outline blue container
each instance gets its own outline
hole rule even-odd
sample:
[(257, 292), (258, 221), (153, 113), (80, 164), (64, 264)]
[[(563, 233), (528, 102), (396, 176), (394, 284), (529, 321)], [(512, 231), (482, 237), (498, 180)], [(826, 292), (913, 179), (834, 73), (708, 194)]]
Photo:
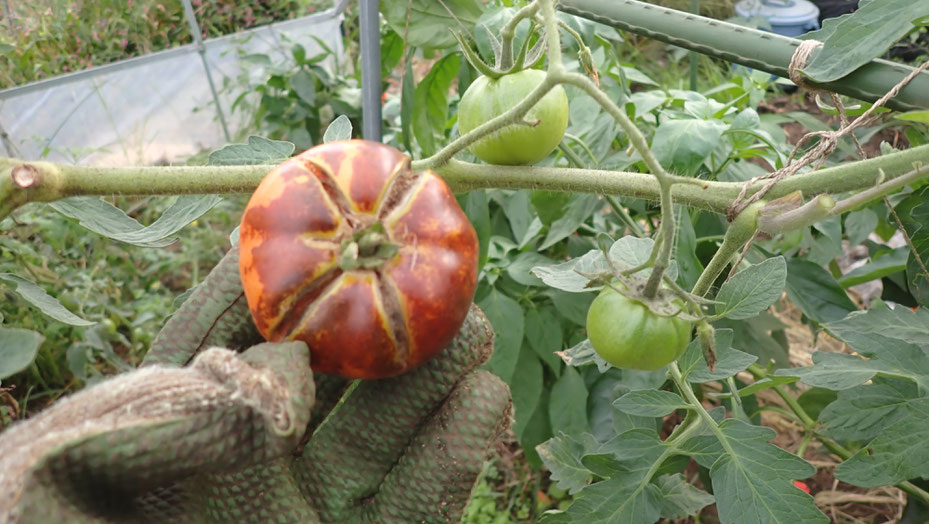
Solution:
[(798, 37), (812, 30), (819, 28), (818, 20), (819, 16), (819, 8), (808, 0), (742, 0), (735, 5), (735, 11), (738, 16), (748, 19), (752, 17), (762, 17), (768, 20), (774, 33), (790, 37)]

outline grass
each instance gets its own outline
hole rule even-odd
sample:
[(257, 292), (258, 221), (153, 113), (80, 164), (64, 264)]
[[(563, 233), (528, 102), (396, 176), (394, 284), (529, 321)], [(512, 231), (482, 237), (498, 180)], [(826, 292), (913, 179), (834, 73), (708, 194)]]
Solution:
[[(92, 2), (76, 0), (33, 0), (28, 2), (9, 2), (10, 13), (0, 12), (0, 88), (5, 88), (160, 50), (192, 42), (192, 36), (180, 0), (97, 0)], [(248, 2), (234, 2), (227, 0), (191, 0), (204, 37), (214, 37), (281, 20), (291, 19), (333, 5), (332, 0), (255, 0)]]

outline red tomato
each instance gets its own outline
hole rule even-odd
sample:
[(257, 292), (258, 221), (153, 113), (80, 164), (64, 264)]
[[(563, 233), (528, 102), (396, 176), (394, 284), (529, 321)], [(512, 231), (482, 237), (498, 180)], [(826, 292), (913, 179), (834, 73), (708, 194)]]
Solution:
[(326, 143), (308, 150), (273, 169), (259, 185), (246, 207), (240, 229), (240, 271), (248, 304), (259, 331), (269, 341), (302, 340), (310, 347), (313, 370), (353, 378), (381, 378), (400, 374), (427, 361), (450, 343), (468, 313), (477, 282), (478, 242), (476, 234), (445, 182), (433, 172), (412, 173), (409, 158), (393, 148), (376, 142), (355, 140)]

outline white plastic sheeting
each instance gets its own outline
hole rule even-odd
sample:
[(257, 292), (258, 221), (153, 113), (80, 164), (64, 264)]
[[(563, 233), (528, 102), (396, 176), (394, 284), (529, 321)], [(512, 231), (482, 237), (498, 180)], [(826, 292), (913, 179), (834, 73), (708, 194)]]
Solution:
[[(28, 160), (78, 161), (86, 165), (144, 165), (178, 160), (203, 150), (222, 146), (226, 141), (209, 87), (204, 66), (194, 44), (185, 46), (53, 78), (0, 92), (0, 155)], [(215, 84), (222, 87), (225, 77), (232, 79), (253, 66), (238, 59), (237, 47), (249, 54), (267, 54), (275, 64), (290, 61), (292, 45), (298, 43), (306, 47), (308, 57), (324, 51), (315, 38), (319, 39), (341, 59), (343, 52), (341, 29), (343, 1), (339, 6), (313, 15), (204, 41), (207, 61)], [(232, 102), (241, 92), (220, 92), (220, 104), (233, 134), (243, 125), (228, 112)]]

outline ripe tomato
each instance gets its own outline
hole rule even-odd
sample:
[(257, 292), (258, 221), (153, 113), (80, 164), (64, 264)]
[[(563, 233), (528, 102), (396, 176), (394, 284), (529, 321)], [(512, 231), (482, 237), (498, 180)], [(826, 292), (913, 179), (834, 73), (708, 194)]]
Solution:
[(477, 283), (478, 237), (445, 182), (433, 172), (412, 173), (409, 158), (393, 148), (379, 143), (354, 140), (328, 143), (310, 149), (272, 170), (253, 193), (244, 213), (240, 229), (240, 271), (248, 305), (260, 333), (270, 341), (301, 340), (309, 345), (313, 370), (353, 378), (378, 378), (396, 375), (425, 362), (449, 344), (466, 317)]
[[(556, 148), (564, 135), (568, 122), (569, 110), (567, 97), (563, 88), (559, 85), (552, 89), (534, 106), (530, 109), (525, 118), (529, 122), (539, 122), (534, 126), (512, 124), (473, 143), (470, 149), (478, 158), (490, 164), (513, 165), (526, 165), (535, 163), (543, 159)], [(484, 76), (480, 77), (471, 84), (461, 98), (458, 111), (458, 126), (462, 135), (507, 111), (516, 105), (545, 78), (545, 71), (528, 69), (494, 79)]]
[(590, 306), (587, 317), (588, 338), (595, 351), (606, 361), (619, 368), (646, 370), (657, 370), (675, 360), (682, 354), (691, 339), (691, 322), (680, 318), (659, 316), (642, 303), (627, 297), (608, 286), (604, 288)]

